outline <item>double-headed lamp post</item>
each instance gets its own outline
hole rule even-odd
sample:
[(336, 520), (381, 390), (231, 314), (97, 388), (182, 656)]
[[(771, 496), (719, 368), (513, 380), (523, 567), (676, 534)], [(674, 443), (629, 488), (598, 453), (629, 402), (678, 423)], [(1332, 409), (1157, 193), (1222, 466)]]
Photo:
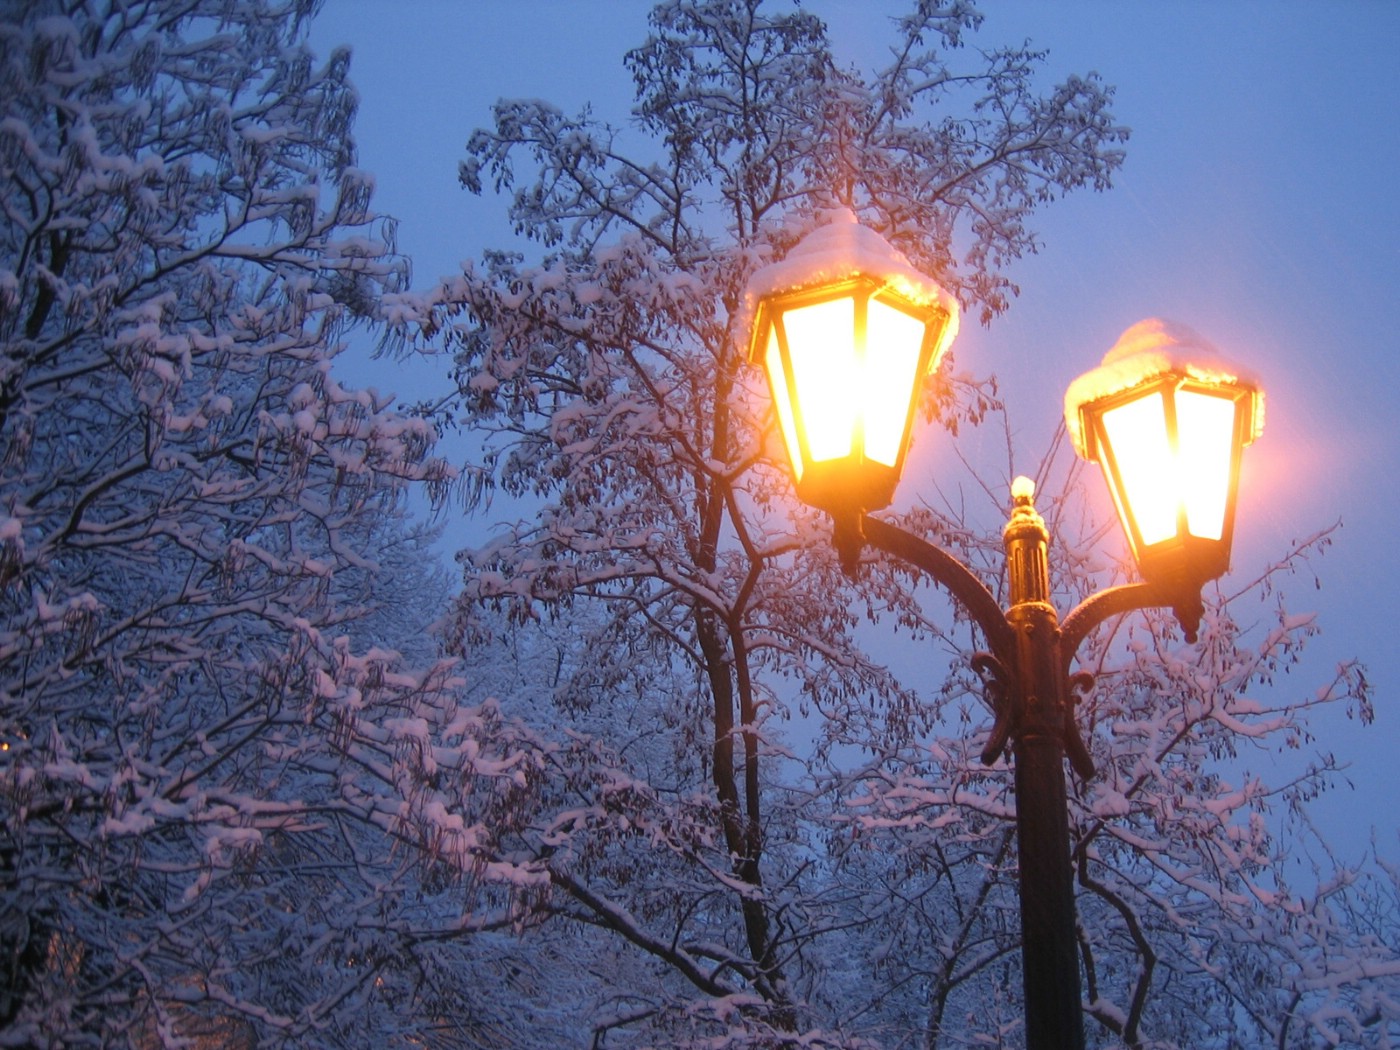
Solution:
[(925, 571), (963, 606), (985, 637), (989, 649), (973, 658), (995, 718), (981, 761), (991, 765), (1009, 746), (1014, 756), (1026, 1035), (1028, 1050), (1084, 1047), (1064, 764), (1066, 758), (1083, 779), (1093, 776), (1093, 763), (1073, 721), (1071, 692), (1093, 681), (1069, 670), (1078, 646), (1093, 628), (1110, 616), (1153, 606), (1172, 607), (1189, 641), (1194, 641), (1202, 610), (1201, 587), (1228, 569), (1241, 451), (1262, 428), (1263, 396), (1257, 385), (1185, 329), (1152, 319), (1129, 328), (1096, 369), (1072, 382), (1065, 399), (1066, 422), (1078, 454), (1101, 465), (1143, 580), (1091, 595), (1061, 621), (1050, 602), (1048, 531), (1033, 505), (1034, 485), (1024, 477), (1012, 481), (1012, 509), (1004, 531), (1010, 605), (1004, 612), (986, 586), (950, 552), (868, 514), (889, 505), (902, 467), (921, 384), (957, 331), (955, 300), (849, 211), (840, 211), (801, 240), (783, 260), (755, 271), (745, 297), (753, 317), (749, 356), (765, 368), (799, 499), (830, 513), (843, 564), (853, 573), (866, 543)]

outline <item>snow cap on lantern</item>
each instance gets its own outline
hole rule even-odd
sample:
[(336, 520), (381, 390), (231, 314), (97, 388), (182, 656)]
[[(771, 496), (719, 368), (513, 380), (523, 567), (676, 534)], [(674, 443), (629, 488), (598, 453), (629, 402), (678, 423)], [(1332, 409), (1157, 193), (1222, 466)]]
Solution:
[(1069, 385), (1065, 397), (1065, 420), (1075, 448), (1081, 457), (1093, 460), (1080, 411), (1084, 406), (1169, 374), (1177, 374), (1207, 383), (1236, 383), (1254, 393), (1249, 421), (1247, 445), (1261, 434), (1264, 421), (1264, 397), (1262, 389), (1253, 375), (1222, 357), (1216, 347), (1184, 324), (1150, 317), (1126, 329), (1104, 357), (1100, 367), (1082, 375)]
[(806, 234), (783, 259), (755, 271), (747, 285), (741, 310), (750, 319), (748, 358), (765, 366), (800, 499), (838, 514), (876, 510), (889, 504), (900, 472), (922, 377), (934, 369), (958, 327), (957, 301), (935, 281), (917, 270), (877, 232), (859, 224), (850, 209), (838, 209), (825, 214), (826, 222)]
[[(754, 318), (750, 331), (750, 359), (758, 361), (762, 350), (757, 345), (761, 324), (762, 300), (837, 284), (859, 277), (873, 281), (915, 305), (942, 308), (948, 315), (940, 350), (950, 343), (958, 331), (958, 307), (956, 299), (931, 278), (920, 272), (878, 232), (861, 224), (851, 208), (830, 208), (820, 216), (822, 223), (803, 236), (783, 259), (756, 270), (746, 285), (741, 319)], [(937, 368), (936, 358), (929, 367)]]

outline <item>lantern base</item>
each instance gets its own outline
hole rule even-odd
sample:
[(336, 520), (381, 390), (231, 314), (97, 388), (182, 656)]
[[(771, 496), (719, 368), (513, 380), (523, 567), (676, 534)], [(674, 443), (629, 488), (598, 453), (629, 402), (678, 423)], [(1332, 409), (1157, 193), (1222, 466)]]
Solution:
[(1168, 587), (1174, 596), (1171, 607), (1188, 643), (1195, 643), (1204, 609), (1201, 591), (1207, 583), (1225, 574), (1229, 568), (1229, 548), (1226, 542), (1187, 536), (1183, 541), (1174, 541), (1149, 548), (1138, 555), (1139, 570), (1144, 581)]
[(853, 581), (858, 578), (859, 562), (865, 543), (862, 512), (854, 513), (832, 513), (833, 527), (832, 543), (838, 554), (839, 561), (845, 575)]
[(848, 517), (857, 519), (863, 514), (882, 510), (891, 503), (898, 479), (898, 469), (862, 457), (850, 456), (810, 464), (795, 486), (797, 496), (805, 504), (824, 510), (834, 518)]
[(1188, 644), (1193, 644), (1198, 640), (1200, 622), (1205, 610), (1199, 588), (1192, 590), (1172, 607), (1173, 614), (1182, 629), (1185, 640)]

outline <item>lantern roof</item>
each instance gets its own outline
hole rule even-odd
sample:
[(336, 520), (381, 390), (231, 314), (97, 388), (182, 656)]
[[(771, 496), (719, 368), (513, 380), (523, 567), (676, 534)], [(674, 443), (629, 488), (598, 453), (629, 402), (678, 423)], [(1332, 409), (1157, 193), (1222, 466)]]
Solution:
[[(915, 307), (942, 309), (948, 317), (940, 342), (940, 348), (950, 344), (958, 329), (958, 305), (956, 299), (935, 281), (913, 267), (905, 255), (892, 246), (881, 234), (861, 224), (850, 208), (836, 208), (823, 213), (824, 223), (805, 234), (783, 259), (761, 267), (750, 276), (741, 305), (741, 322), (734, 330), (741, 333), (757, 332), (753, 322), (759, 312), (759, 303), (766, 298), (839, 284), (856, 278), (865, 278), (883, 286)], [(935, 353), (930, 361), (936, 363), (940, 355)]]
[(1252, 394), (1252, 413), (1245, 443), (1252, 442), (1262, 431), (1264, 419), (1264, 396), (1259, 382), (1249, 373), (1222, 357), (1214, 346), (1185, 325), (1157, 318), (1150, 318), (1131, 325), (1105, 355), (1100, 367), (1082, 375), (1071, 383), (1065, 394), (1065, 421), (1075, 448), (1082, 457), (1090, 458), (1081, 412), (1084, 406), (1167, 375), (1177, 375), (1204, 383), (1240, 388)]

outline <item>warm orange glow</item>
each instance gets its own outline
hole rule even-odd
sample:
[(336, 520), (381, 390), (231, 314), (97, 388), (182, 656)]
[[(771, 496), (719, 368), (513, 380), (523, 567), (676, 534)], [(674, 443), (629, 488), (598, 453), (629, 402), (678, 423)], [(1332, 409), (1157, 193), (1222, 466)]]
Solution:
[(1129, 328), (1095, 369), (1077, 378), (1065, 393), (1066, 424), (1078, 454), (1100, 464), (1144, 579), (1213, 580), (1228, 570), (1242, 451), (1262, 430), (1264, 397), (1258, 383), (1189, 329), (1160, 319), (1148, 319)]
[(760, 268), (749, 279), (738, 319), (751, 320), (747, 338), (749, 360), (763, 363), (799, 499), (839, 515), (870, 512), (889, 505), (903, 465), (915, 405), (925, 376), (932, 372), (957, 329), (957, 301), (930, 278), (920, 274), (877, 233), (861, 226), (847, 209), (807, 235), (783, 259)]
[(919, 382), (946, 338), (948, 317), (922, 315), (865, 282), (848, 282), (825, 293), (801, 294), (766, 304), (759, 317), (764, 323), (761, 337), (754, 337), (767, 373), (777, 416), (799, 494), (826, 507), (846, 500), (866, 510), (887, 506), (902, 463)]
[(800, 483), (803, 473), (803, 459), (798, 439), (796, 422), (781, 358), (777, 329), (772, 327), (769, 332), (764, 364), (770, 379), (770, 386), (795, 481)]
[(1137, 527), (1143, 544), (1150, 545), (1175, 536), (1178, 527), (1179, 487), (1174, 477), (1176, 470), (1166, 423), (1165, 408), (1160, 394), (1154, 393), (1105, 412), (1102, 421), (1117, 463), (1124, 500)]
[(912, 400), (916, 390), (920, 353), (923, 342), (925, 325), (919, 320), (876, 299), (868, 303), (865, 358), (862, 380), (862, 421), (866, 457), (893, 468), (899, 459)]
[(860, 406), (860, 375), (855, 326), (855, 301), (850, 296), (790, 309), (783, 313), (797, 414), (797, 424), (806, 440), (809, 457), (814, 463), (850, 456)]
[(1236, 399), (1179, 389), (1176, 398), (1177, 432), (1177, 474), (1181, 500), (1186, 513), (1188, 532), (1198, 537), (1215, 540), (1222, 538), (1229, 499), (1236, 427)]
[(1184, 523), (1186, 533), (1203, 539), (1218, 540), (1223, 537), (1229, 499), (1235, 435), (1236, 400), (1194, 390), (1174, 390), (1175, 421), (1168, 419), (1167, 400), (1161, 390), (1156, 391), (1103, 412), (1103, 428), (1117, 466), (1122, 498), (1143, 546), (1151, 546), (1177, 536)]

